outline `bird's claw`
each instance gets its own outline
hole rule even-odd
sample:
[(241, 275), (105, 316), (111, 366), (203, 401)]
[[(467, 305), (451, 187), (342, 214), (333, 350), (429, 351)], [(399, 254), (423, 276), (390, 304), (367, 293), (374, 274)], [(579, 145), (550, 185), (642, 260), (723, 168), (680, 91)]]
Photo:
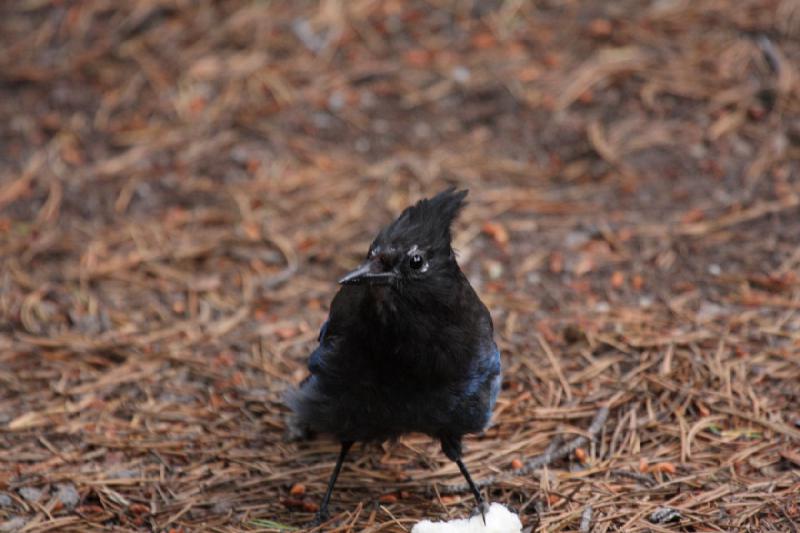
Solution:
[(489, 511), (489, 506), (486, 502), (482, 500), (478, 504), (471, 514), (471, 517), (474, 517), (480, 514), (483, 520), (483, 524), (486, 525), (486, 515)]
[(320, 526), (324, 523), (330, 519), (329, 514), (327, 510), (320, 510), (315, 516), (314, 518), (308, 525), (309, 528), (315, 528)]

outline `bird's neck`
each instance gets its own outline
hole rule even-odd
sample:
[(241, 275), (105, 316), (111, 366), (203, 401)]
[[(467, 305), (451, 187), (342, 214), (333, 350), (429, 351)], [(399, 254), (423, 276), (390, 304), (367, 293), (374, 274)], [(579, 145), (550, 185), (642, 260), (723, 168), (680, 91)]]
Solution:
[(401, 331), (405, 333), (411, 333), (419, 328), (423, 321), (433, 325), (446, 324), (467, 319), (467, 309), (461, 308), (461, 304), (473, 293), (460, 270), (456, 267), (455, 272), (434, 282), (426, 284), (411, 284), (399, 287), (385, 286), (377, 286), (367, 287), (363, 305), (364, 313), (378, 330)]

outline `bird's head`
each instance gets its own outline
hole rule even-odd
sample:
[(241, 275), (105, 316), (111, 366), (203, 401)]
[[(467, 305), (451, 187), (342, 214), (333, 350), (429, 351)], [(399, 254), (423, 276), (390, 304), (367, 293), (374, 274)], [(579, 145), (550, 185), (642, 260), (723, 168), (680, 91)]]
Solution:
[(467, 190), (457, 191), (452, 187), (429, 199), (424, 199), (405, 209), (397, 219), (381, 231), (370, 246), (365, 262), (339, 280), (339, 284), (350, 285), (358, 284), (375, 285), (402, 285), (433, 280), (452, 269), (456, 261), (451, 245), (451, 225), (465, 203)]

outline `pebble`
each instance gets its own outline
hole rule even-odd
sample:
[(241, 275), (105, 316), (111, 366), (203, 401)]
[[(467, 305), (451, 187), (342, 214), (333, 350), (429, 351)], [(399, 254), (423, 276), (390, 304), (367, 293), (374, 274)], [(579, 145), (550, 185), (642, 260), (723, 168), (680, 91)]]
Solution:
[(39, 489), (32, 487), (23, 487), (18, 490), (18, 493), (27, 501), (33, 503), (40, 501), (42, 499), (43, 491)]
[(20, 531), (26, 524), (26, 520), (21, 517), (14, 517), (4, 522), (0, 522), (0, 532), (5, 533), (10, 533)]
[(680, 512), (674, 509), (666, 507), (659, 507), (649, 515), (648, 519), (651, 523), (658, 524), (662, 524), (677, 521), (682, 518)]
[(68, 509), (72, 509), (77, 505), (80, 500), (80, 496), (74, 485), (70, 483), (57, 484), (56, 498)]
[(466, 67), (459, 65), (452, 69), (451, 75), (454, 81), (461, 84), (465, 84), (470, 81), (471, 75), (470, 70)]
[(140, 477), (141, 474), (139, 470), (118, 470), (120, 471), (110, 472), (108, 475), (109, 478), (116, 479), (128, 479)]

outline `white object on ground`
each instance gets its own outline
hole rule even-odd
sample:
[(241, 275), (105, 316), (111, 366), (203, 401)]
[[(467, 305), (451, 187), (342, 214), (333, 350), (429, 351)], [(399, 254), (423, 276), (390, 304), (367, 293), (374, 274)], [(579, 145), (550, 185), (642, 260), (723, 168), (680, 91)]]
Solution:
[(499, 503), (492, 503), (485, 516), (486, 522), (485, 526), (480, 514), (467, 519), (459, 519), (446, 522), (433, 522), (425, 520), (416, 524), (412, 529), (412, 533), (521, 533), (522, 525), (518, 516)]

